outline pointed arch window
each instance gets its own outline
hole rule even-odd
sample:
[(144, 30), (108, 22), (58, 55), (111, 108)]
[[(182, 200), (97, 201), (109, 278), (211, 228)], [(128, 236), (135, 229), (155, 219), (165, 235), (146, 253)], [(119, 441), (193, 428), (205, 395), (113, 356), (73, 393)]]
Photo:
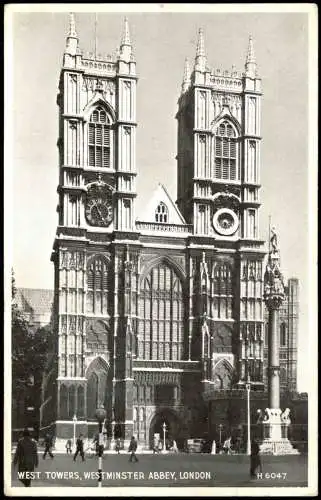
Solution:
[(108, 269), (107, 261), (102, 257), (96, 257), (89, 262), (87, 270), (87, 312), (93, 314), (104, 315), (108, 315), (108, 294), (110, 290), (110, 273)]
[(102, 106), (98, 106), (92, 113), (89, 120), (88, 129), (88, 164), (90, 167), (101, 168), (111, 168), (111, 126), (108, 115)]
[(156, 209), (155, 214), (155, 221), (158, 222), (163, 223), (167, 223), (168, 221), (168, 209), (165, 203), (161, 202), (160, 202)]
[(233, 315), (233, 280), (232, 269), (229, 263), (225, 262), (221, 262), (216, 264), (214, 271), (214, 317), (218, 318), (227, 319), (231, 319)]
[(179, 278), (171, 268), (163, 264), (154, 267), (146, 277), (142, 281), (140, 289), (139, 302), (139, 308), (138, 355), (139, 359), (164, 360), (179, 360), (183, 358), (183, 339), (184, 335), (183, 312), (183, 299), (182, 284)]
[(214, 175), (216, 179), (226, 180), (230, 180), (234, 181), (239, 179), (238, 152), (238, 138), (235, 129), (228, 120), (225, 120), (220, 123), (216, 129), (215, 134), (214, 165)]

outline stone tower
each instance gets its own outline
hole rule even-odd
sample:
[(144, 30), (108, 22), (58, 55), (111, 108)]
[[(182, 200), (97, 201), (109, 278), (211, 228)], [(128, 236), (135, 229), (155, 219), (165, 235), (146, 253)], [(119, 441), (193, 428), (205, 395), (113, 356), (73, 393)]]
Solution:
[[(263, 243), (259, 238), (260, 176), (260, 152), (261, 80), (258, 75), (252, 40), (250, 36), (244, 72), (215, 70), (211, 71), (207, 63), (203, 33), (200, 29), (193, 71), (190, 75), (189, 63), (185, 62), (182, 90), (178, 103), (178, 141), (177, 172), (178, 206), (186, 220), (193, 228), (188, 247), (191, 290), (189, 315), (190, 337), (197, 338), (196, 332), (202, 331), (202, 342), (192, 344), (192, 357), (203, 357), (203, 379), (218, 387), (226, 385), (223, 379), (232, 377), (232, 384), (243, 384), (248, 374), (256, 387), (262, 387), (263, 377), (263, 291), (262, 260), (264, 256)], [(220, 358), (224, 359), (214, 381), (210, 373), (210, 365), (217, 365)]]
[[(110, 426), (115, 426), (115, 419), (124, 422), (128, 416), (124, 407), (127, 391), (126, 384), (130, 378), (126, 358), (118, 353), (126, 351), (127, 337), (117, 337), (120, 326), (127, 322), (124, 306), (124, 293), (116, 294), (117, 286), (124, 291), (126, 284), (117, 282), (117, 271), (125, 258), (125, 244), (118, 245), (118, 240), (129, 240), (136, 237), (134, 231), (136, 187), (135, 143), (136, 131), (136, 63), (133, 55), (127, 18), (125, 21), (117, 58), (95, 54), (84, 55), (80, 50), (74, 15), (70, 13), (69, 26), (60, 77), (57, 101), (59, 109), (59, 146), (58, 225), (52, 257), (55, 268), (55, 327), (58, 340), (57, 349), (57, 403), (56, 436), (63, 438), (69, 436), (74, 416), (77, 420), (77, 428), (90, 435), (90, 426), (96, 427), (95, 410), (102, 403), (108, 410), (108, 421)], [(120, 391), (124, 396), (120, 405), (115, 404), (113, 386), (121, 385)]]

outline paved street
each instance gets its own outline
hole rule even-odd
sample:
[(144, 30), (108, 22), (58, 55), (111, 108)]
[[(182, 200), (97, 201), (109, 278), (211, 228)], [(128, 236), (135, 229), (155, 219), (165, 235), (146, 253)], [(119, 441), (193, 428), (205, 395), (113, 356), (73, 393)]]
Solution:
[[(105, 455), (103, 461), (103, 469), (104, 473), (103, 486), (145, 486), (214, 487), (254, 487), (307, 486), (307, 455), (280, 457), (262, 456), (263, 470), (263, 477), (255, 480), (249, 480), (249, 457), (242, 455), (229, 456), (223, 455), (196, 454), (190, 455), (183, 454), (173, 455), (138, 455), (139, 463), (129, 463), (129, 454), (123, 453), (119, 455)], [(81, 486), (92, 487), (97, 485), (97, 478), (98, 458), (89, 456), (83, 464), (80, 459), (75, 463), (70, 456), (56, 454), (53, 460), (47, 457), (45, 461), (39, 454), (38, 478), (32, 481), (33, 487), (72, 486)], [(15, 469), (12, 474), (12, 486), (19, 486), (24, 487), (17, 477), (17, 472)]]

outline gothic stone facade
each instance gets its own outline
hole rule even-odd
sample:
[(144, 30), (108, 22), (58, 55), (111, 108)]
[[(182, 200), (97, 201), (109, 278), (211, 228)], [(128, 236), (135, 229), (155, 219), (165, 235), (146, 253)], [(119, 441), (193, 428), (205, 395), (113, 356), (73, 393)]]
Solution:
[(191, 74), (186, 62), (181, 95), (178, 102), (177, 205), (173, 203), (164, 187), (159, 186), (140, 220), (135, 215), (136, 187), (135, 140), (136, 134), (136, 66), (126, 21), (117, 60), (83, 56), (78, 47), (78, 36), (71, 16), (59, 87), (59, 201), (57, 209), (59, 220), (52, 257), (55, 269), (55, 329), (57, 337), (57, 364), (51, 375), (57, 394), (55, 425), (58, 439), (72, 435), (73, 415), (77, 416), (77, 429), (91, 435), (96, 426), (95, 409), (103, 403), (107, 413), (106, 425), (108, 433), (128, 440), (133, 433), (141, 443), (149, 446), (154, 432), (162, 432), (162, 423), (166, 422), (168, 435), (179, 442), (188, 437), (202, 435), (206, 426), (207, 404), (202, 396), (210, 390), (223, 391), (236, 387), (242, 388), (249, 374), (254, 387), (263, 388), (264, 309), (262, 264), (264, 256), (263, 243), (259, 238), (260, 140), (261, 81), (257, 73), (251, 38), (244, 73), (208, 70), (202, 34), (200, 30), (194, 67)]

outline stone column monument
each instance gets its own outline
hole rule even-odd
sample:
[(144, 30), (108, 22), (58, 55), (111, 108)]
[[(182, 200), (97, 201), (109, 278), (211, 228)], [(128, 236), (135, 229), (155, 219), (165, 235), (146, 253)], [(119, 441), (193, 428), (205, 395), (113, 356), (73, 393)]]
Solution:
[(277, 455), (294, 454), (300, 453), (294, 449), (288, 438), (288, 427), (291, 422), (289, 416), (290, 411), (287, 407), (284, 412), (280, 409), (279, 350), (279, 324), (278, 319), (279, 309), (285, 298), (283, 277), (280, 268), (280, 258), (276, 231), (274, 227), (271, 229), (269, 254), (264, 279), (264, 299), (269, 312), (268, 337), (268, 403), (269, 407), (265, 409), (265, 413), (261, 418), (261, 422), (263, 426), (263, 442), (260, 448), (261, 453)]

